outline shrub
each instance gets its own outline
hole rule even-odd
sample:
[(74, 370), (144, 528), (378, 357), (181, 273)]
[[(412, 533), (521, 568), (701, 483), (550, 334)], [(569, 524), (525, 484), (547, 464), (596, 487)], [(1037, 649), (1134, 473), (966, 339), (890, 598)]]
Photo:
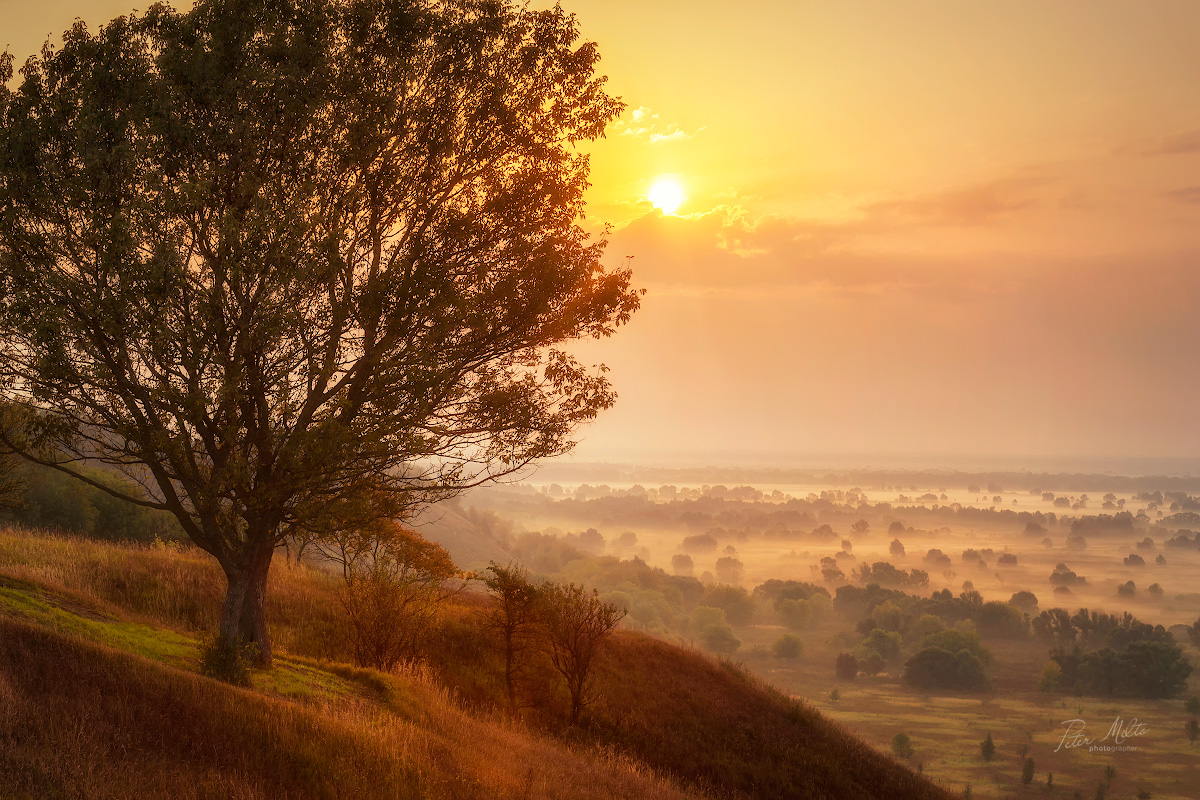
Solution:
[(985, 762), (990, 762), (995, 755), (996, 747), (991, 733), (989, 732), (984, 740), (980, 744), (981, 756)]
[(240, 645), (232, 645), (223, 641), (219, 635), (215, 635), (202, 642), (200, 649), (199, 672), (203, 675), (234, 685), (246, 687), (251, 686), (251, 670), (257, 656), (257, 645), (253, 643), (244, 643)]
[(1037, 690), (1044, 692), (1053, 692), (1058, 688), (1061, 680), (1062, 672), (1061, 666), (1055, 661), (1049, 661), (1043, 668), (1039, 677)]
[(909, 759), (915, 754), (910, 739), (906, 734), (901, 732), (896, 734), (891, 741), (892, 752), (899, 758), (904, 759)]
[(943, 648), (930, 646), (920, 651), (906, 662), (904, 677), (905, 682), (915, 687), (927, 689), (943, 688), (947, 689), (980, 690), (988, 688), (989, 684), (979, 659), (966, 649), (951, 653)]
[(349, 633), (355, 661), (358, 665), (388, 671), (403, 661), (417, 658), (428, 637), (436, 630), (438, 612), (443, 601), (463, 588), (465, 575), (457, 569), (444, 548), (397, 524), (389, 523), (378, 530), (367, 533), (350, 533), (336, 539), (333, 544), (315, 543), (319, 549), (342, 566), (344, 583), (340, 598), (349, 622)]
[(775, 641), (772, 646), (772, 650), (775, 656), (782, 659), (792, 660), (798, 658), (803, 651), (803, 643), (800, 638), (793, 634), (785, 634)]
[(740, 647), (741, 642), (734, 633), (731, 627), (726, 624), (711, 626), (705, 629), (701, 635), (702, 640), (707, 648), (715, 652), (728, 655), (736, 651)]
[(790, 628), (797, 630), (805, 629), (811, 624), (813, 617), (812, 606), (808, 600), (800, 599), (789, 599), (783, 598), (776, 603), (776, 610), (781, 620)]
[(837, 656), (835, 664), (835, 669), (837, 677), (844, 680), (854, 680), (857, 676), (859, 670), (857, 658), (852, 653), (842, 653)]
[(1025, 613), (1030, 613), (1038, 607), (1038, 599), (1033, 593), (1026, 590), (1022, 590), (1013, 594), (1008, 603)]
[(681, 547), (685, 552), (692, 553), (696, 553), (711, 552), (717, 549), (718, 543), (715, 537), (708, 533), (688, 536), (683, 539)]
[(723, 556), (716, 561), (715, 572), (718, 579), (724, 583), (735, 584), (740, 583), (744, 575), (744, 565), (740, 560), (731, 556)]

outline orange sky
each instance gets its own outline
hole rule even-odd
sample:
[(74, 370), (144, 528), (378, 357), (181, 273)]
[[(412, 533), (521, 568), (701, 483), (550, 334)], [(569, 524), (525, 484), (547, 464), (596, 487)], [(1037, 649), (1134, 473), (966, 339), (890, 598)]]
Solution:
[[(604, 56), (600, 67), (629, 108), (594, 152), (588, 226), (615, 225), (608, 253), (613, 265), (632, 254), (635, 280), (649, 291), (635, 320), (614, 338), (579, 349), (589, 360), (606, 362), (620, 395), (619, 403), (587, 431), (576, 458), (800, 460), (808, 454), (841, 454), (869, 462), (875, 456), (1172, 456), (1200, 459), (1200, 52), (1200, 3), (1012, 0), (1002, 3), (914, 0), (783, 1), (563, 0)], [(130, 1), (0, 0), (1, 39), (21, 59), (78, 15), (93, 24), (130, 9)], [(653, 180), (674, 175), (688, 197), (675, 216), (665, 216), (644, 198)]]

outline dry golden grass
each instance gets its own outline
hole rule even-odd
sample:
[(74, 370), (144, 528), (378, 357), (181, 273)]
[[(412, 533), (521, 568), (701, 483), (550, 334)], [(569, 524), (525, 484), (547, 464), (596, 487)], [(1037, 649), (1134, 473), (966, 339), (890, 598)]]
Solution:
[[(215, 630), (226, 586), (224, 574), (211, 556), (189, 545), (147, 545), (98, 541), (76, 536), (26, 531), (10, 527), (0, 529), (0, 571), (13, 578), (27, 580), (105, 613), (147, 620), (179, 632), (194, 633)], [(280, 559), (273, 566), (270, 576), (267, 611), (275, 645), (293, 654), (332, 659), (345, 652), (335, 578), (320, 570)]]
[[(501, 658), (480, 620), (488, 598), (468, 592), (447, 607), (441, 632), (431, 640), (422, 669), (388, 676), (297, 656), (348, 660), (339, 627), (335, 580), (314, 569), (279, 562), (272, 572), (267, 614), (282, 665), (254, 682), (281, 695), (306, 697), (307, 705), (218, 684), (183, 670), (20, 624), (4, 623), (0, 640), (25, 643), (0, 653), (0, 695), (17, 699), (0, 718), (0, 745), (10, 753), (0, 766), (28, 764), (0, 789), (0, 796), (357, 797), (664, 797), (847, 798), (940, 800), (950, 794), (868, 746), (810, 708), (706, 656), (637, 634), (618, 633), (596, 676), (603, 698), (587, 714), (582, 728), (568, 728), (563, 721), (565, 699), (552, 689), (522, 723), (503, 720), (493, 710), (503, 706)], [(223, 576), (207, 557), (193, 550), (119, 545), (0, 530), (0, 575), (32, 582), (61, 609), (81, 613), (88, 608), (121, 619), (153, 623), (187, 635), (213, 627), (223, 592)], [(281, 684), (294, 678), (325, 683), (318, 692), (292, 691)]]
[(592, 749), (578, 750), (498, 720), (470, 716), (424, 673), (382, 678), (405, 695), (404, 706), (422, 709), (413, 719), (393, 712), (384, 704), (347, 700), (322, 707), (301, 705), (235, 687), (0, 616), (0, 797), (175, 798), (514, 798), (682, 798), (688, 796), (635, 760)]

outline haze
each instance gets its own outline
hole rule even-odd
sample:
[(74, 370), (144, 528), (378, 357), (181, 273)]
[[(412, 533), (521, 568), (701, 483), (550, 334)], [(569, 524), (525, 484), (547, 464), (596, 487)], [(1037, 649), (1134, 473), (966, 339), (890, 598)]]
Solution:
[[(577, 0), (571, 3), (586, 38), (598, 41), (610, 89), (629, 105), (623, 117), (594, 150), (588, 226), (613, 225), (607, 257), (615, 265), (627, 256), (646, 295), (642, 310), (619, 336), (581, 348), (587, 359), (610, 366), (620, 401), (586, 432), (577, 459), (754, 454), (761, 461), (809, 453), (923, 457), (1186, 457), (1200, 450), (1200, 374), (1193, 355), (1200, 338), (1200, 233), (1200, 53), (1194, 45), (1200, 10), (1196, 3), (1014, 2), (1001, 5), (940, 2), (744, 3)], [(93, 27), (131, 6), (131, 2), (1, 2), (7, 44), (20, 62), (79, 16)], [(646, 197), (663, 175), (676, 182), (685, 199), (670, 216)]]

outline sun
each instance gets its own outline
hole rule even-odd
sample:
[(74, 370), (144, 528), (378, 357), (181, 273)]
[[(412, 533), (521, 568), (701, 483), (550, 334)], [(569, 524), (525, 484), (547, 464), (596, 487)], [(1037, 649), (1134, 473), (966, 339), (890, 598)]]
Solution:
[(679, 207), (685, 199), (682, 188), (677, 181), (670, 177), (662, 176), (655, 181), (647, 194), (647, 199), (652, 203), (654, 207), (659, 209), (665, 214), (673, 214)]

